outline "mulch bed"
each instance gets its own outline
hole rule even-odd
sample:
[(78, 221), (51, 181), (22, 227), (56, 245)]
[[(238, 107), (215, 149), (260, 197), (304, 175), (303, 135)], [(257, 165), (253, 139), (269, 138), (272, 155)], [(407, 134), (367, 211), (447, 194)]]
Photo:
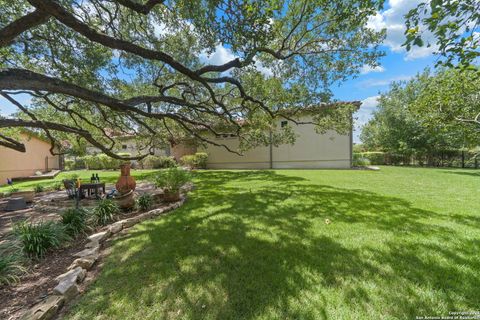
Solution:
[[(30, 266), (27, 274), (21, 276), (18, 284), (11, 286), (0, 286), (0, 319), (10, 320), (19, 319), (23, 313), (46, 296), (57, 284), (56, 277), (66, 272), (67, 269), (76, 258), (72, 255), (82, 250), (87, 242), (86, 235), (69, 243), (67, 247), (50, 251), (45, 258), (35, 262)], [(141, 213), (140, 211), (133, 211), (128, 213), (124, 213), (119, 216), (119, 220), (129, 218)], [(96, 266), (93, 270), (99, 272), (101, 266)], [(151, 209), (163, 207), (163, 204), (155, 206)], [(90, 232), (93, 234), (99, 230)]]
[(55, 278), (59, 275), (63, 274), (71, 263), (76, 259), (73, 254), (83, 249), (86, 242), (86, 238), (82, 238), (84, 239), (72, 241), (71, 246), (53, 251), (52, 251), (43, 259), (36, 262), (29, 268), (28, 273), (21, 277), (20, 281), (17, 285), (0, 287), (0, 319), (17, 319), (23, 312), (46, 296), (48, 292), (57, 285)]

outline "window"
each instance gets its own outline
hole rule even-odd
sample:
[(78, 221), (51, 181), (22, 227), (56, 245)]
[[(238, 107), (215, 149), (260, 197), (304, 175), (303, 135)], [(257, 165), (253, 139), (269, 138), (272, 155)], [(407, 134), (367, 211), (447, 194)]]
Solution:
[(283, 128), (287, 126), (288, 125), (288, 121), (281, 121), (281, 128)]

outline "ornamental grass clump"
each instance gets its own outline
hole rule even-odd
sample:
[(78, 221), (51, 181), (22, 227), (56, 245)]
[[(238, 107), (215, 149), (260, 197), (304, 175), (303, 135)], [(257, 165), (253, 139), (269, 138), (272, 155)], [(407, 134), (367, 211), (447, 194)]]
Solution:
[(102, 226), (107, 224), (115, 220), (116, 216), (120, 211), (119, 207), (113, 200), (109, 199), (104, 199), (99, 202), (97, 206), (93, 209), (92, 216), (93, 223), (96, 225)]
[(11, 285), (17, 283), (20, 275), (26, 272), (26, 268), (24, 266), (25, 259), (20, 245), (14, 241), (6, 241), (0, 245), (0, 286), (5, 285)]
[(151, 194), (145, 193), (138, 198), (137, 203), (138, 207), (143, 211), (146, 211), (150, 209), (153, 205), (153, 197)]
[(88, 224), (88, 221), (90, 214), (87, 210), (81, 208), (75, 209), (77, 208), (70, 208), (65, 210), (61, 214), (61, 221), (65, 228), (66, 233), (71, 237), (75, 237), (81, 234), (85, 234), (90, 228)]
[(33, 258), (40, 258), (44, 257), (47, 251), (54, 248), (59, 248), (62, 244), (70, 239), (63, 225), (57, 222), (52, 221), (33, 223), (24, 221), (17, 223), (14, 227), (14, 232), (21, 244), (24, 253)]

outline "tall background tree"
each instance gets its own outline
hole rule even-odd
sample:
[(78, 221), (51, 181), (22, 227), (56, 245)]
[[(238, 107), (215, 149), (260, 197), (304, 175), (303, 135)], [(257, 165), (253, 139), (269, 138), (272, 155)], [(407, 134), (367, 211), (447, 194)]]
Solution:
[[(20, 110), (16, 117), (0, 119), (0, 144), (21, 151), (25, 148), (5, 128), (25, 127), (43, 131), (52, 143), (75, 136), (80, 142), (94, 145), (112, 157), (120, 157), (114, 152), (115, 142), (105, 128), (121, 133), (134, 133), (144, 146), (143, 153), (129, 158), (138, 158), (148, 154), (155, 145), (167, 142), (174, 137), (190, 137), (206, 143), (216, 143), (198, 132), (228, 132), (239, 136), (242, 150), (266, 142), (268, 130), (272, 128), (274, 118), (280, 115), (289, 117), (285, 110), (305, 105), (316, 104), (331, 100), (330, 85), (353, 75), (364, 65), (375, 65), (381, 53), (377, 47), (385, 35), (366, 28), (367, 18), (381, 8), (383, 1), (274, 0), (270, 1), (236, 0), (91, 0), (83, 1), (61, 0), (0, 0), (0, 94)], [(322, 129), (331, 128), (341, 132), (347, 130), (351, 108), (338, 106), (334, 117), (327, 110), (313, 119)], [(208, 57), (219, 48), (229, 53), (229, 60), (216, 64), (210, 63)], [(290, 141), (294, 138), (288, 129), (274, 133), (274, 142)], [(22, 105), (16, 97), (19, 93), (31, 95), (32, 103)], [(248, 121), (249, 126), (240, 126), (239, 119)]]
[(361, 137), (366, 149), (383, 151), (406, 156), (425, 157), (432, 160), (433, 155), (446, 151), (469, 149), (478, 146), (480, 141), (480, 127), (479, 123), (480, 105), (479, 93), (480, 89), (480, 79), (475, 71), (471, 71), (456, 69), (440, 69), (435, 73), (431, 73), (428, 69), (408, 82), (393, 83), (389, 91), (381, 95), (378, 108), (373, 117), (363, 128)]

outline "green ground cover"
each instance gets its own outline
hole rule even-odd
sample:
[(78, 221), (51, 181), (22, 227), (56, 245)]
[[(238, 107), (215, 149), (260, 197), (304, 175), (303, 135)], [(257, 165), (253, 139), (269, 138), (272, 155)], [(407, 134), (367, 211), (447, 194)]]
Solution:
[(67, 319), (402, 319), (418, 316), (448, 315), (450, 311), (478, 310), (480, 293), (480, 202), (478, 196), (480, 189), (480, 172), (471, 170), (433, 169), (382, 167), (380, 172), (341, 170), (216, 171), (197, 171), (195, 178), (197, 189), (191, 193), (185, 205), (169, 215), (137, 225), (126, 235), (116, 241), (99, 277), (67, 315)]

